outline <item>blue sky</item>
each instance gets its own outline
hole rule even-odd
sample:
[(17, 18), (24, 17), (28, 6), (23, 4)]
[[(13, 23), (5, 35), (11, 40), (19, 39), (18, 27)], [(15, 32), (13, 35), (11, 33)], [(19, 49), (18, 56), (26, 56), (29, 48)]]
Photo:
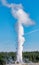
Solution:
[[(33, 26), (28, 27), (24, 26), (24, 34), (25, 32), (24, 36), (26, 41), (25, 42), (23, 46), (24, 46), (24, 51), (36, 51), (34, 50), (39, 51), (39, 0), (17, 0), (19, 1), (15, 0), (6, 0), (10, 3), (14, 3), (19, 4), (20, 2), (23, 6), (24, 11), (28, 13), (29, 14), (31, 19), (35, 21), (36, 24)], [(16, 51), (17, 43), (16, 39), (17, 41), (17, 34), (15, 28), (16, 23), (17, 21), (16, 20), (12, 15), (10, 11), (11, 10), (1, 4), (1, 1), (0, 3), (0, 51)], [(32, 33), (32, 31), (33, 31), (33, 32)], [(31, 33), (30, 34), (30, 32), (31, 32)]]

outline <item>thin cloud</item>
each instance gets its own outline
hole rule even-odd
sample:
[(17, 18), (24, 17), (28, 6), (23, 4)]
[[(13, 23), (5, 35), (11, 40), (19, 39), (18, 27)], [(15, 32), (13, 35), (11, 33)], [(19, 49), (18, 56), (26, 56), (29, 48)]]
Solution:
[(39, 31), (39, 29), (38, 29), (31, 31), (25, 34), (28, 35)]

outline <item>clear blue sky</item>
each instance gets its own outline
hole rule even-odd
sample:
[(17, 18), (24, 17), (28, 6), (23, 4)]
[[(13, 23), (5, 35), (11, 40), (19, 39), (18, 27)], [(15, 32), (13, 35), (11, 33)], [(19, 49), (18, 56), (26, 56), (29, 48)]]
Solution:
[[(24, 46), (24, 51), (36, 51), (34, 50), (39, 51), (39, 0), (6, 0), (10, 3), (17, 3), (17, 4), (21, 3), (23, 6), (25, 12), (29, 13), (31, 19), (35, 21), (36, 24), (34, 26), (26, 27), (25, 25), (24, 30), (25, 35), (23, 36), (25, 36), (25, 40), (26, 40), (23, 46)], [(12, 18), (12, 15), (10, 11), (11, 10), (1, 4), (1, 1), (0, 3), (0, 51), (16, 51), (17, 44), (16, 40), (17, 38), (17, 34), (15, 30), (15, 28), (16, 20), (15, 20), (13, 16)], [(32, 31), (33, 31), (33, 32), (32, 33)], [(31, 33), (30, 34), (30, 32), (31, 32)]]

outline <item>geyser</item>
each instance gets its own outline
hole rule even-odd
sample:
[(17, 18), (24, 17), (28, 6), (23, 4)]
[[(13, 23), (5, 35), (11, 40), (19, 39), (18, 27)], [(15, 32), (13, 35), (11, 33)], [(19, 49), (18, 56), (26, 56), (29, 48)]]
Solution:
[(35, 23), (30, 19), (28, 14), (23, 10), (23, 8), (22, 4), (12, 4), (14, 3), (8, 4), (6, 0), (1, 0), (2, 4), (7, 7), (11, 9), (12, 16), (16, 18), (14, 19), (17, 19), (17, 23), (18, 23), (17, 27), (17, 31), (18, 35), (17, 34), (18, 38), (18, 41), (17, 39), (18, 43), (17, 54), (17, 62), (22, 63), (23, 62), (22, 59), (22, 54), (23, 48), (23, 44), (25, 40), (24, 35), (24, 30), (23, 25), (29, 26), (30, 25), (34, 25)]
[(23, 48), (23, 44), (25, 40), (23, 36), (24, 34), (24, 32), (22, 24), (21, 24), (19, 20), (18, 25), (18, 43), (17, 54), (17, 62), (23, 63), (21, 62), (23, 62), (22, 59), (22, 54)]

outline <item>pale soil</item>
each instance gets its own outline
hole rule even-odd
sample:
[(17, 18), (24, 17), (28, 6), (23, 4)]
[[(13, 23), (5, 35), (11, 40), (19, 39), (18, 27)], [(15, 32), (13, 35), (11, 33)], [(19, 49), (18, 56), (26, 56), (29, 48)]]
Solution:
[(39, 63), (27, 63), (25, 64), (5, 64), (8, 65), (39, 65)]

